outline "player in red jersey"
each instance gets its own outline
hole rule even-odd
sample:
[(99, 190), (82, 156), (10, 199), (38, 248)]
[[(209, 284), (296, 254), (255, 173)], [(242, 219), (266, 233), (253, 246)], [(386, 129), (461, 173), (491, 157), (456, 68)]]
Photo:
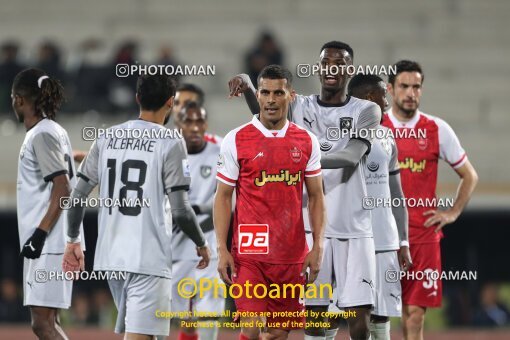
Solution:
[[(315, 136), (287, 120), (288, 107), (295, 94), (291, 86), (291, 73), (275, 64), (263, 69), (259, 76), (257, 96), (261, 113), (250, 122), (233, 130), (224, 138), (218, 163), (218, 186), (214, 204), (214, 221), (217, 237), (219, 261), (218, 269), (223, 280), (227, 283), (235, 283), (245, 287), (248, 280), (252, 287), (259, 284), (270, 288), (272, 283), (278, 285), (281, 293), (278, 298), (255, 298), (254, 291), (244, 290), (236, 302), (237, 310), (241, 312), (297, 312), (297, 317), (267, 318), (268, 332), (265, 339), (286, 339), (291, 328), (303, 328), (304, 314), (304, 305), (299, 296), (292, 297), (292, 289), (286, 289), (287, 298), (283, 298), (284, 284), (305, 285), (305, 271), (310, 268), (309, 283), (314, 281), (320, 269), (322, 252), (325, 211), (320, 162), (320, 146)], [(314, 239), (313, 248), (308, 252), (305, 235), (302, 212), (303, 182), (306, 186), (309, 198), (308, 210)], [(233, 238), (231, 254), (227, 249), (227, 237), (230, 221), (233, 189), (236, 188), (236, 201), (233, 223)], [(259, 339), (259, 327), (242, 327), (240, 339)], [(259, 318), (240, 317), (243, 325)], [(282, 324), (294, 320), (294, 326)], [(232, 275), (228, 275), (229, 268)]]
[(409, 138), (396, 138), (403, 190), (407, 200), (412, 199), (423, 202), (434, 202), (436, 194), (438, 160), (443, 159), (454, 169), (461, 179), (453, 207), (446, 210), (438, 210), (436, 206), (425, 206), (428, 204), (417, 204), (415, 208), (408, 206), (409, 218), (409, 240), (413, 266), (407, 276), (402, 281), (403, 317), (404, 337), (408, 340), (423, 339), (423, 327), (427, 307), (440, 307), (442, 297), (442, 285), (440, 280), (433, 280), (433, 275), (426, 276), (421, 280), (411, 280), (417, 271), (428, 273), (434, 271), (441, 272), (440, 240), (443, 235), (441, 229), (456, 220), (468, 202), (478, 180), (477, 173), (467, 158), (466, 154), (452, 128), (442, 119), (424, 113), (418, 110), (422, 93), (423, 73), (419, 64), (413, 61), (403, 60), (396, 63), (397, 73), (389, 76), (388, 90), (392, 97), (392, 107), (383, 118), (383, 125), (393, 129), (413, 129), (406, 134)]

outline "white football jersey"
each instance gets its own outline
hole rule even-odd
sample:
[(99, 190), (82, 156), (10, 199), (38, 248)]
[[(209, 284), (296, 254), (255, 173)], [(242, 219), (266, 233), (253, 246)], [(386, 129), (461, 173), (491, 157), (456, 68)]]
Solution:
[[(190, 205), (200, 205), (208, 203), (212, 205), (217, 182), (216, 181), (216, 171), (218, 156), (220, 152), (220, 145), (209, 142), (207, 142), (205, 148), (198, 153), (188, 155), (191, 177), (191, 184), (189, 194)], [(172, 240), (172, 244), (173, 260), (199, 260), (196, 251), (196, 246), (192, 240), (176, 225), (174, 225)], [(197, 215), (198, 222), (200, 223), (202, 230), (211, 250), (211, 258), (217, 258), (216, 243), (216, 237), (213, 224), (212, 214), (202, 214)]]
[[(70, 185), (74, 187), (76, 180), (76, 172), (73, 159), (71, 144), (67, 132), (55, 121), (48, 119), (43, 119), (27, 131), (20, 153), (18, 167), (17, 190), (17, 211), (20, 247), (22, 247), (26, 241), (33, 233), (46, 213), (49, 206), (51, 193), (53, 185), (52, 178), (62, 174), (68, 174)], [(67, 216), (63, 211), (49, 233), (41, 254), (60, 254), (64, 252), (66, 242)]]
[[(365, 174), (367, 190), (367, 197), (377, 199), (382, 199), (387, 202), (391, 202), (391, 194), (389, 184), (389, 176), (399, 172), (398, 154), (396, 144), (393, 138), (388, 135), (389, 128), (381, 126), (379, 128), (385, 131), (384, 138), (374, 138), (371, 151), (367, 157)], [(392, 212), (391, 206), (385, 205), (376, 207), (371, 211), (372, 215), (372, 226), (374, 235), (375, 251), (399, 250), (399, 237), (396, 222)]]
[[(345, 131), (357, 131), (374, 128), (379, 125), (380, 117), (380, 109), (372, 102), (348, 96), (348, 102), (341, 106), (333, 106), (320, 102), (317, 95), (304, 96), (298, 95), (291, 106), (289, 117), (292, 121), (316, 135), (319, 141), (321, 150), (325, 155), (344, 149), (350, 138), (349, 134), (342, 136), (340, 132)], [(327, 217), (325, 232), (325, 237), (342, 238), (355, 238), (372, 237), (371, 216), (370, 211), (363, 209), (362, 200), (366, 195), (365, 172), (366, 157), (364, 156), (356, 167), (341, 169), (322, 169)], [(309, 231), (308, 213), (304, 211), (305, 228)], [(371, 143), (371, 135), (367, 134), (366, 142)]]
[[(120, 134), (112, 133), (100, 138), (93, 144), (89, 153), (79, 168), (79, 175), (93, 184), (99, 184), (99, 196), (103, 199), (108, 198), (143, 203), (138, 205), (99, 208), (98, 236), (94, 264), (94, 270), (122, 271), (171, 278), (171, 239), (172, 229), (165, 216), (165, 202), (166, 194), (172, 191), (189, 189), (190, 177), (186, 148), (183, 139), (165, 138), (114, 138)], [(136, 129), (154, 135), (166, 128), (158, 124), (141, 120), (133, 120), (110, 128), (110, 131)]]

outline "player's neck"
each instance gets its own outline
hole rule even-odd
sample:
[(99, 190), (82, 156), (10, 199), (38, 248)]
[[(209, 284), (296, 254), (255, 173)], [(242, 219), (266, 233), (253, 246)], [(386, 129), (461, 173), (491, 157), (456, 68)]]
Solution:
[(282, 119), (278, 121), (274, 122), (264, 120), (262, 117), (259, 117), (259, 119), (262, 124), (266, 129), (271, 130), (279, 130), (283, 129), (287, 121), (287, 120), (285, 117)]
[(35, 115), (29, 115), (24, 118), (24, 122), (23, 122), (27, 132), (29, 130), (42, 120), (46, 118), (33, 114)]
[(164, 114), (162, 114), (158, 111), (153, 111), (141, 110), (140, 112), (139, 119), (161, 125), (164, 125), (164, 118), (165, 120)]
[(189, 146), (187, 148), (188, 154), (196, 154), (200, 153), (204, 150), (207, 145), (207, 142), (204, 141), (203, 144), (197, 147), (193, 147)]
[(321, 101), (327, 104), (332, 104), (340, 106), (344, 104), (347, 101), (348, 97), (346, 93), (345, 88), (340, 89), (337, 91), (332, 91), (322, 88), (321, 87), (321, 92), (319, 97), (320, 101)]
[(417, 110), (410, 112), (404, 111), (398, 108), (398, 106), (394, 103), (392, 107), (392, 110), (393, 114), (398, 121), (403, 122), (407, 122), (411, 120), (416, 116), (417, 112)]

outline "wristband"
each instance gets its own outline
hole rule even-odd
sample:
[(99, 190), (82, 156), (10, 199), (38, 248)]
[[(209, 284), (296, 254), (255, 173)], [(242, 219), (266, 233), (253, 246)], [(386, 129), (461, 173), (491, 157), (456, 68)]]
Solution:
[(78, 237), (72, 237), (66, 236), (67, 243), (80, 243), (81, 241), (81, 235), (76, 236)]
[(400, 247), (409, 247), (409, 242), (406, 240), (402, 240), (400, 243)]

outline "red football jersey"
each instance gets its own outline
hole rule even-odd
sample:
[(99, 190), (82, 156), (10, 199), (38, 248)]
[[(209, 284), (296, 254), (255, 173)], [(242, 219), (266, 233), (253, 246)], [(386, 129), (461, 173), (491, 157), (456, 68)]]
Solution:
[[(435, 227), (424, 228), (424, 222), (431, 216), (423, 216), (424, 212), (436, 208), (428, 203), (437, 203), (436, 194), (438, 163), (440, 158), (449, 163), (454, 169), (463, 165), (467, 159), (466, 154), (452, 128), (442, 119), (418, 111), (409, 122), (399, 122), (390, 109), (383, 117), (383, 125), (393, 130), (397, 147), (403, 191), (408, 203), (409, 223), (409, 243), (423, 243), (438, 242), (443, 235), (442, 232), (434, 233)], [(405, 135), (397, 133), (395, 129), (415, 129), (414, 133), (405, 134), (407, 138), (398, 137)], [(413, 207), (409, 206), (410, 202), (418, 202)]]
[(308, 250), (305, 237), (302, 211), (303, 185), (305, 177), (317, 176), (321, 174), (320, 161), (320, 146), (315, 136), (293, 123), (288, 122), (282, 130), (270, 131), (254, 116), (251, 122), (233, 130), (224, 138), (218, 162), (217, 180), (236, 187), (236, 205), (234, 210), (232, 253), (234, 258), (245, 259), (277, 264), (302, 263)]

